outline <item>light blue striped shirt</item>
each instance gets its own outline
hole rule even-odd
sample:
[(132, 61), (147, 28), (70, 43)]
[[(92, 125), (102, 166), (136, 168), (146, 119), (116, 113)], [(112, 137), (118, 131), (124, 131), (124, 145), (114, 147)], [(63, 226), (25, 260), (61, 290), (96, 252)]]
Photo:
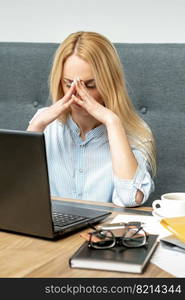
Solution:
[[(106, 202), (113, 202), (114, 204), (129, 207), (136, 206), (135, 197), (138, 188), (143, 192), (144, 196), (142, 203), (146, 201), (150, 194), (154, 189), (154, 184), (150, 174), (150, 168), (141, 151), (136, 149), (132, 149), (138, 163), (138, 167), (135, 174), (134, 178), (131, 180), (120, 179), (113, 174), (111, 156), (108, 139), (106, 127), (102, 124), (88, 132), (84, 142), (80, 136), (80, 129), (72, 119), (70, 115), (65, 124), (57, 120), (48, 125), (44, 132), (45, 136), (50, 188), (51, 195), (64, 198), (68, 198)], [(42, 110), (40, 109), (37, 114)]]

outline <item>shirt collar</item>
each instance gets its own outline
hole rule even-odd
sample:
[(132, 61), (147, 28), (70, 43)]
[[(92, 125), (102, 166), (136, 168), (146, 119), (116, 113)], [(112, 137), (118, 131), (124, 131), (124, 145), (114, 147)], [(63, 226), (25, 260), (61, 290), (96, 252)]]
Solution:
[(86, 137), (85, 141), (82, 141), (82, 140), (79, 135), (80, 135), (80, 129), (76, 123), (73, 120), (71, 115), (70, 114), (67, 120), (67, 124), (69, 128), (73, 133), (74, 135), (78, 137), (81, 142), (81, 143), (85, 144), (91, 140), (95, 142), (101, 137), (102, 138), (106, 136), (107, 136), (106, 131), (106, 126), (103, 124), (102, 124), (98, 126), (86, 133)]

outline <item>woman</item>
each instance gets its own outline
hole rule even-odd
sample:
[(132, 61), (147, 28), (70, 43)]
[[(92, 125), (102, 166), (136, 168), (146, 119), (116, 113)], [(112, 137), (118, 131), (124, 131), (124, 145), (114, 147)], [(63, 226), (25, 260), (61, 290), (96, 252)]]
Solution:
[(125, 86), (124, 77), (120, 60), (114, 47), (108, 39), (98, 33), (81, 31), (69, 35), (58, 48), (54, 60), (50, 76), (50, 86), (51, 96), (54, 103), (49, 107), (40, 109), (32, 119), (27, 130), (34, 131), (44, 131), (45, 135), (51, 194), (55, 196), (107, 202), (112, 202), (117, 205), (129, 207), (141, 205), (146, 201), (154, 188), (153, 177), (155, 173), (155, 162), (154, 139), (149, 127), (136, 113), (130, 100)]

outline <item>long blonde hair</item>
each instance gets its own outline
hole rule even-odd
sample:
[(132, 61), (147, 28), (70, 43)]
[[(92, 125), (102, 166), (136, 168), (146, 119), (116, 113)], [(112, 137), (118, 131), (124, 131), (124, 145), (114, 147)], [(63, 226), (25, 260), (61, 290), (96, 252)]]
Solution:
[[(120, 59), (114, 46), (107, 38), (98, 33), (80, 31), (69, 35), (58, 48), (55, 54), (53, 64), (50, 75), (50, 91), (51, 97), (54, 102), (60, 99), (65, 95), (62, 88), (61, 79), (63, 71), (63, 67), (66, 59), (74, 53), (91, 65), (95, 80), (96, 86), (107, 108), (113, 111), (120, 119), (127, 134), (131, 146), (140, 149), (144, 154), (150, 165), (153, 175), (156, 173), (156, 158), (155, 143), (153, 135), (149, 127), (145, 122), (137, 113), (129, 97), (126, 86), (123, 68)], [(69, 113), (68, 110), (60, 119), (64, 121)]]

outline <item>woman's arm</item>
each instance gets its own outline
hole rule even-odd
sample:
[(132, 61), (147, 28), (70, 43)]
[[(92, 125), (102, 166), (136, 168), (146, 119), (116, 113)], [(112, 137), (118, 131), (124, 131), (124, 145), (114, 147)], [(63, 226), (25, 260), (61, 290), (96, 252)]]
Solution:
[(108, 119), (106, 123), (106, 127), (107, 129), (110, 148), (111, 153), (112, 157), (113, 168), (114, 174), (118, 177), (125, 179), (132, 179), (136, 171), (137, 167), (137, 161), (131, 149), (124, 129), (119, 118), (115, 116), (111, 119)]
[[(113, 171), (115, 175), (119, 178), (124, 179), (133, 179), (134, 176), (136, 172), (138, 165), (137, 161), (133, 153), (129, 144), (127, 136), (119, 118), (115, 116), (112, 116), (114, 117), (108, 119), (106, 123), (111, 154), (112, 160)], [(138, 189), (136, 193), (135, 200), (136, 204), (140, 204), (142, 202), (144, 194), (139, 190)]]
[(74, 100), (71, 98), (73, 93), (75, 92), (75, 88), (76, 89), (74, 84), (72, 84), (71, 87), (68, 92), (64, 95), (62, 99), (59, 100), (53, 104), (49, 107), (44, 109), (43, 111), (38, 114), (36, 114), (34, 118), (31, 120), (30, 124), (27, 129), (27, 131), (35, 131), (42, 132), (48, 125), (59, 117), (61, 113), (68, 109), (73, 102)]

